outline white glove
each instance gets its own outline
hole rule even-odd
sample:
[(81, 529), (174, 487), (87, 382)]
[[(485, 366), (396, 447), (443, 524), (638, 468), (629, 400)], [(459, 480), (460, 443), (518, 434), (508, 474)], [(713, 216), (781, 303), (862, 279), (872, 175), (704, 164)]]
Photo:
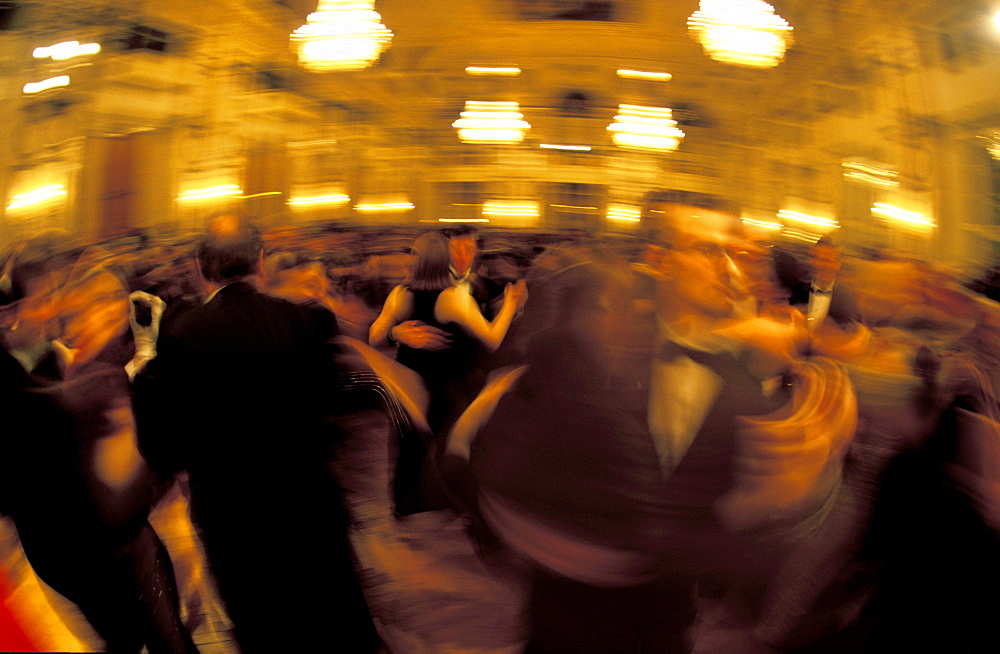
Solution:
[[(135, 375), (144, 367), (146, 363), (156, 357), (156, 343), (159, 331), (160, 323), (166, 304), (162, 299), (154, 295), (141, 291), (135, 291), (129, 295), (129, 321), (135, 345), (135, 353), (133, 359), (125, 366), (130, 379), (134, 379)], [(141, 325), (137, 322), (135, 306), (136, 302), (150, 307), (152, 318), (150, 325)]]

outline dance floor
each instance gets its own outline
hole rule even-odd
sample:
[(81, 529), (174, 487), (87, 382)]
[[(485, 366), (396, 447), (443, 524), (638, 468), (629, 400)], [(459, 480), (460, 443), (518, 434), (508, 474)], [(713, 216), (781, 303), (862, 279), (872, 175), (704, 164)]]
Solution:
[[(339, 420), (345, 436), (338, 444), (335, 467), (345, 488), (347, 505), (354, 520), (351, 536), (364, 589), (387, 654), (503, 654), (520, 652), (525, 642), (524, 612), (527, 586), (527, 568), (513, 556), (502, 552), (480, 557), (467, 533), (462, 518), (447, 510), (426, 512), (399, 518), (392, 515), (389, 479), (394, 436), (387, 414), (376, 406), (354, 408)], [(176, 488), (154, 511), (151, 520), (173, 557), (181, 588), (184, 615), (202, 654), (238, 654), (224, 610), (217, 599), (199, 541), (190, 523), (185, 497)], [(0, 529), (0, 564), (8, 582), (8, 606), (14, 618), (26, 627), (26, 635), (37, 651), (98, 652), (101, 644), (74, 606), (44, 586), (26, 565), (9, 521)], [(703, 654), (751, 654), (758, 650), (746, 640), (747, 627), (707, 601), (702, 605), (703, 617), (696, 632), (696, 652)], [(0, 652), (9, 649), (0, 633)], [(262, 516), (262, 537), (266, 537), (266, 518)], [(276, 597), (275, 602), (302, 599)]]

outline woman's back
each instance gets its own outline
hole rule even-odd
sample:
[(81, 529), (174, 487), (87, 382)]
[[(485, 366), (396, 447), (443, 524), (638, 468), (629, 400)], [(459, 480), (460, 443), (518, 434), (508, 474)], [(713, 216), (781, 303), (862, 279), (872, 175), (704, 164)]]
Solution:
[(424, 380), (431, 397), (431, 406), (428, 417), (432, 430), (440, 427), (450, 414), (460, 411), (482, 384), (484, 374), (481, 368), (483, 347), (458, 324), (452, 321), (442, 322), (435, 317), (435, 308), (440, 301), (443, 291), (410, 291), (413, 301), (412, 320), (419, 320), (431, 326), (437, 327), (447, 333), (451, 343), (447, 348), (436, 350), (412, 348), (401, 344), (397, 353), (397, 361), (417, 372)]

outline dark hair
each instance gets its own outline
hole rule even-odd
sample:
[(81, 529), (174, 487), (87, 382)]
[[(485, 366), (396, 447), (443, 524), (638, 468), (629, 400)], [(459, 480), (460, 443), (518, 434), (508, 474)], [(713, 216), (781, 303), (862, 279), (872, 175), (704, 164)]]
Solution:
[(440, 233), (430, 232), (417, 237), (411, 249), (416, 258), (414, 262), (408, 283), (409, 289), (417, 291), (440, 291), (452, 285), (449, 269), (450, 259), (447, 239)]
[(219, 283), (228, 283), (242, 279), (256, 272), (260, 256), (263, 249), (263, 239), (258, 228), (235, 214), (223, 214), (210, 221), (206, 232), (197, 243), (195, 253), (202, 275), (209, 281)]
[(474, 236), (478, 238), (478, 229), (472, 225), (466, 224), (463, 224), (453, 227), (446, 228), (441, 230), (442, 234), (448, 238), (452, 238), (466, 236)]
[(823, 247), (834, 248), (838, 247), (836, 243), (832, 237), (828, 234), (820, 237), (813, 245), (817, 248)]

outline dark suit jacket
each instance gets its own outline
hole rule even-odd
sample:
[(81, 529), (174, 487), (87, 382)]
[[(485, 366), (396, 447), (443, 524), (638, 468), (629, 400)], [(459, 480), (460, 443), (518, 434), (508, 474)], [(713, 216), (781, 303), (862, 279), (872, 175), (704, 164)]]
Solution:
[[(328, 637), (329, 617), (335, 614), (338, 628), (368, 640), (375, 634), (353, 572), (346, 537), (347, 520), (338, 487), (329, 470), (325, 404), (333, 395), (337, 379), (332, 356), (325, 339), (330, 333), (311, 310), (258, 292), (247, 282), (238, 282), (222, 288), (209, 303), (181, 312), (161, 328), (156, 357), (136, 383), (136, 401), (139, 443), (149, 462), (164, 476), (184, 469), (189, 472), (192, 514), (201, 529), (208, 557), (243, 652), (317, 647)], [(290, 634), (287, 624), (299, 625)]]
[(192, 485), (210, 491), (206, 501), (240, 493), (232, 485), (278, 474), (284, 481), (298, 487), (303, 469), (322, 467), (323, 453), (322, 432), (323, 402), (333, 381), (334, 367), (321, 334), (307, 309), (257, 292), (249, 283), (239, 282), (222, 288), (210, 303), (184, 311), (162, 326), (157, 348), (158, 354), (135, 384), (140, 443), (151, 464), (166, 476), (184, 468), (190, 472)]

